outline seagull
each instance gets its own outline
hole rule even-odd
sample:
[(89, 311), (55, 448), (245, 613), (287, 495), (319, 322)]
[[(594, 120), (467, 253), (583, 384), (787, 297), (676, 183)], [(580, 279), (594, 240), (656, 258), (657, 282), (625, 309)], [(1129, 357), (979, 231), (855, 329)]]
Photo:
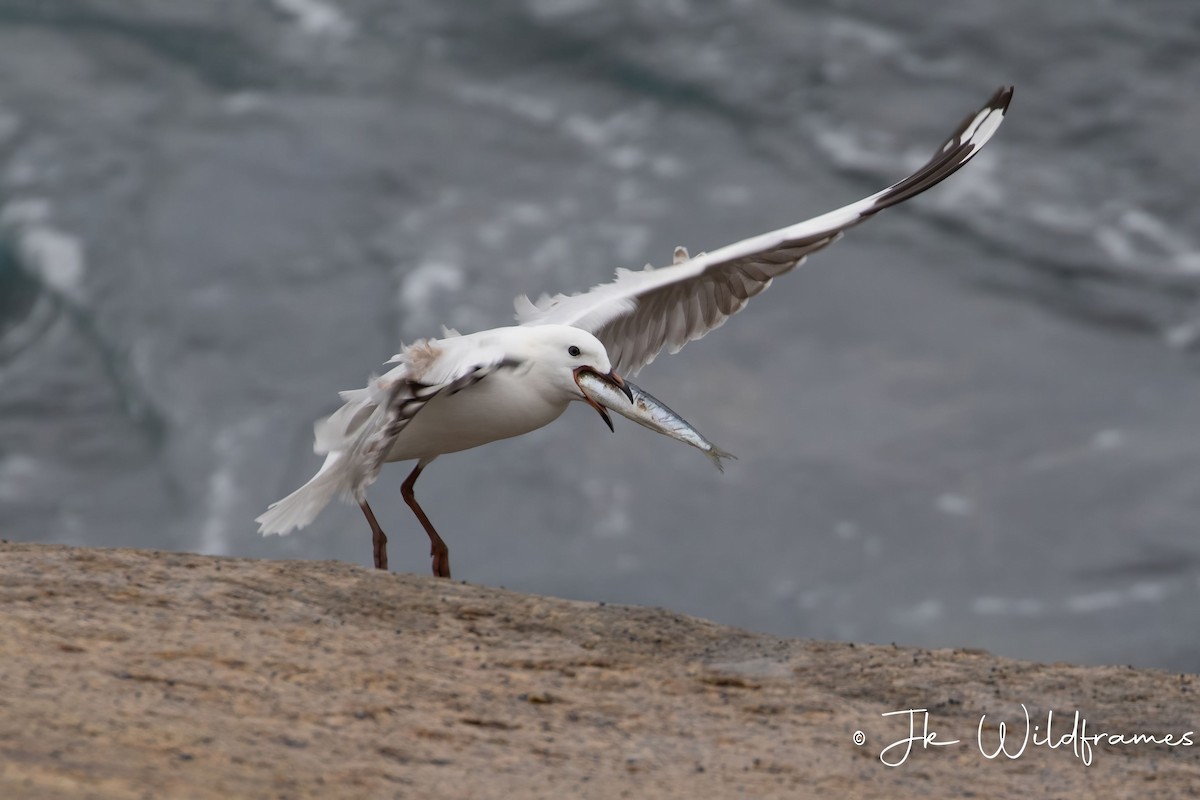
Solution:
[(442, 338), (418, 340), (390, 359), (391, 369), (362, 388), (340, 393), (345, 405), (315, 425), (314, 451), (326, 459), (312, 479), (257, 517), (261, 534), (282, 534), (307, 526), (336, 495), (358, 503), (371, 529), (375, 568), (387, 570), (387, 539), (365, 496), (385, 462), (416, 461), (400, 492), (430, 538), (432, 571), (437, 577), (450, 578), (449, 549), (415, 498), (414, 487), (419, 476), (437, 457), (527, 433), (555, 421), (574, 400), (589, 403), (612, 430), (607, 410), (588, 396), (579, 385), (580, 376), (590, 372), (633, 398), (621, 375), (634, 376), (665, 348), (672, 353), (718, 327), (783, 275), (875, 213), (909, 199), (938, 184), (973, 158), (999, 127), (1011, 102), (1013, 87), (1002, 87), (976, 112), (968, 116), (922, 168), (892, 186), (837, 210), (692, 257), (684, 248), (676, 248), (672, 265), (636, 271), (617, 269), (615, 280), (575, 295), (542, 296), (536, 303), (521, 295), (515, 302), (517, 324), (464, 335), (444, 328)]

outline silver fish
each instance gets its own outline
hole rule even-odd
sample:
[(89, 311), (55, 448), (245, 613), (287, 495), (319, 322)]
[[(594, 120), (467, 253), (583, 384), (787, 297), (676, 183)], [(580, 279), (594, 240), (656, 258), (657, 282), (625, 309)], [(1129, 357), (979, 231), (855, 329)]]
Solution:
[(708, 456), (720, 472), (725, 471), (721, 459), (737, 459), (732, 454), (715, 446), (679, 415), (641, 388), (626, 380), (623, 384), (633, 397), (628, 397), (622, 390), (596, 373), (582, 372), (577, 378), (578, 386), (595, 402), (649, 429), (693, 446)]

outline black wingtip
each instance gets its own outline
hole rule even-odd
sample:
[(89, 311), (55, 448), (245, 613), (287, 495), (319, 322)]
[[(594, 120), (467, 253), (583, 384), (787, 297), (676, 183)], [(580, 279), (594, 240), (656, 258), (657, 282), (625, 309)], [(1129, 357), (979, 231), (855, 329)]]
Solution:
[(861, 214), (865, 217), (915, 196), (937, 184), (966, 164), (987, 143), (1003, 121), (1015, 90), (1009, 85), (1000, 87), (978, 110), (965, 117), (952, 134), (921, 169), (880, 193), (873, 206)]
[(966, 116), (955, 132), (946, 142), (940, 150), (943, 151), (972, 144), (976, 150), (984, 144), (1002, 121), (1007, 112), (1012, 100), (1014, 89), (1013, 85), (1006, 85), (998, 88), (985, 104), (975, 112)]

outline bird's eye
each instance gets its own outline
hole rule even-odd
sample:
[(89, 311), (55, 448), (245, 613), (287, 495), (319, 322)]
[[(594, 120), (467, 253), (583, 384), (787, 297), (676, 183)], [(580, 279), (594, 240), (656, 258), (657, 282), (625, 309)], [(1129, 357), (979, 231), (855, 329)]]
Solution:
[(581, 354), (581, 349), (574, 345), (568, 346), (568, 352), (570, 356), (575, 357), (579, 357)]

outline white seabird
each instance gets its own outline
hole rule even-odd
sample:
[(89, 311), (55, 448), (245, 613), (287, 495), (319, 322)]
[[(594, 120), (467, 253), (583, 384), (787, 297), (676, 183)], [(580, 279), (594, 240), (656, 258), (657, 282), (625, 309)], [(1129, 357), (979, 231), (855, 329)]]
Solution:
[(965, 165), (996, 132), (1012, 99), (1012, 87), (1002, 87), (978, 111), (967, 118), (923, 167), (894, 185), (838, 210), (693, 257), (679, 247), (671, 266), (634, 271), (618, 269), (615, 280), (578, 295), (516, 299), (516, 325), (461, 335), (447, 330), (441, 339), (420, 340), (390, 359), (396, 366), (361, 389), (340, 393), (346, 404), (315, 426), (315, 452), (327, 458), (313, 478), (258, 517), (260, 534), (283, 534), (309, 524), (336, 495), (355, 499), (363, 511), (372, 529), (375, 567), (387, 569), (386, 538), (364, 496), (385, 462), (417, 460), (401, 488), (402, 495), (431, 539), (432, 571), (437, 576), (450, 578), (448, 549), (414, 497), (413, 488), (420, 473), (438, 456), (527, 433), (556, 420), (573, 400), (589, 402), (612, 428), (607, 411), (584, 394), (577, 381), (584, 372), (594, 373), (628, 394), (620, 374), (635, 375), (665, 347), (672, 353), (718, 327), (779, 276), (801, 264), (808, 255), (838, 240), (844, 231), (881, 210), (922, 193)]

